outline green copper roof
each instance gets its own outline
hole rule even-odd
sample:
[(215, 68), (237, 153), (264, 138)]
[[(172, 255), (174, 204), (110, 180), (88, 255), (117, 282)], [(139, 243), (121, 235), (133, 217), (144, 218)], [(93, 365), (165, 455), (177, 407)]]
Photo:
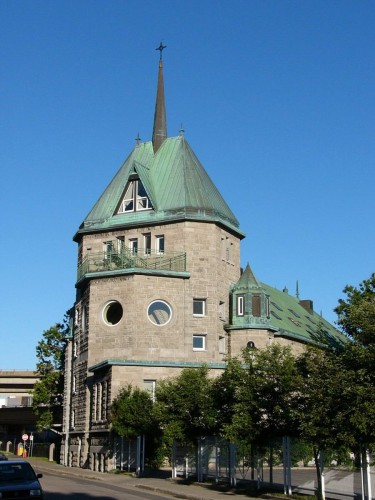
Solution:
[[(244, 329), (269, 329), (274, 331), (276, 336), (280, 336), (308, 343), (313, 343), (319, 341), (319, 334), (323, 333), (332, 344), (345, 342), (345, 337), (333, 326), (322, 317), (312, 310), (312, 302), (308, 300), (300, 302), (298, 298), (291, 296), (286, 289), (281, 291), (258, 281), (248, 263), (237, 283), (231, 287), (234, 313), (232, 319), (232, 324), (227, 328), (231, 330)], [(260, 295), (260, 315), (252, 316), (252, 295)], [(236, 315), (236, 301), (238, 295), (242, 295), (244, 299), (244, 310), (242, 315)], [(266, 306), (265, 297), (269, 299), (269, 312)]]
[[(190, 219), (222, 224), (242, 238), (244, 234), (239, 230), (239, 223), (183, 136), (166, 139), (154, 155), (152, 141), (136, 145), (131, 153), (80, 226), (78, 233), (107, 230), (118, 227), (159, 223)], [(143, 185), (154, 209), (117, 214), (116, 210), (123, 197), (125, 189), (131, 174), (137, 174)]]
[(253, 288), (261, 288), (261, 287), (253, 272), (250, 267), (249, 263), (248, 263), (240, 278), (237, 283), (233, 288), (235, 290), (245, 290)]
[(316, 335), (321, 328), (324, 332), (326, 337), (332, 343), (340, 343), (345, 342), (345, 338), (338, 330), (322, 317), (313, 311), (310, 312), (300, 305), (299, 300), (295, 297), (289, 295), (287, 291), (280, 291), (263, 283), (260, 284), (270, 299), (271, 325), (276, 329), (275, 336), (283, 336), (309, 343), (316, 341)]

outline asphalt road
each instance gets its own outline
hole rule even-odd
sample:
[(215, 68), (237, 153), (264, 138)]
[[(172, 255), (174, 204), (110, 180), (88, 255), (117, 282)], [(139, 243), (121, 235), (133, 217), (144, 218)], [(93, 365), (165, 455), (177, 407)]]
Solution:
[(72, 477), (52, 475), (44, 472), (42, 480), (40, 480), (45, 493), (46, 500), (92, 500), (96, 499), (107, 500), (154, 500), (169, 499), (173, 497), (158, 495), (144, 491), (123, 487), (119, 487), (110, 484), (110, 476), (108, 482)]

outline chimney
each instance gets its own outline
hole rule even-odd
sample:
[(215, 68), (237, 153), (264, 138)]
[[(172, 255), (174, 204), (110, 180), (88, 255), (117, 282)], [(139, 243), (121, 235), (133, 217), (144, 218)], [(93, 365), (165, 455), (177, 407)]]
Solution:
[(313, 301), (311, 300), (300, 300), (299, 303), (305, 310), (311, 314), (313, 313)]

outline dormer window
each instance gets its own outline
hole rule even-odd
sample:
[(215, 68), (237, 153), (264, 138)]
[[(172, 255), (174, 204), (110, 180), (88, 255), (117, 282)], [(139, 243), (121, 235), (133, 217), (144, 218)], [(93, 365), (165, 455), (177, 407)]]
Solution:
[(117, 213), (133, 212), (136, 211), (150, 210), (153, 208), (151, 202), (148, 197), (145, 189), (140, 179), (139, 179), (129, 181), (129, 182), (126, 188), (124, 197), (120, 205)]

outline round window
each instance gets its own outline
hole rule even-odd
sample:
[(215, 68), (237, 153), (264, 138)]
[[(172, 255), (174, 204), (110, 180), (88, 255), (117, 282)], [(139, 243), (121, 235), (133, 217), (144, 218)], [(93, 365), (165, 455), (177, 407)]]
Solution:
[(112, 301), (105, 306), (103, 312), (103, 318), (105, 322), (109, 325), (115, 325), (119, 323), (123, 316), (123, 310), (122, 306), (119, 302), (115, 301)]
[(165, 301), (158, 300), (151, 303), (148, 308), (148, 317), (151, 322), (156, 325), (161, 326), (167, 324), (170, 320), (172, 316), (172, 310), (170, 306)]

